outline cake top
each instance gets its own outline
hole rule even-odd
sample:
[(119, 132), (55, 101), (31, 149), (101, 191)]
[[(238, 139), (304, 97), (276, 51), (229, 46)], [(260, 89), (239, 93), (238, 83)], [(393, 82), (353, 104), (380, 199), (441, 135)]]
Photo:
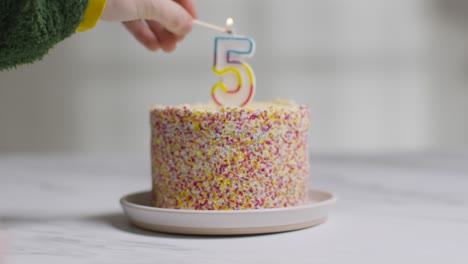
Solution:
[(281, 99), (271, 101), (267, 102), (252, 102), (245, 106), (220, 106), (213, 103), (208, 103), (204, 104), (200, 103), (194, 104), (185, 104), (169, 106), (157, 105), (152, 107), (151, 110), (177, 109), (182, 109), (191, 111), (196, 112), (223, 112), (231, 110), (239, 110), (243, 109), (248, 112), (251, 111), (272, 109), (277, 110), (283, 110), (296, 111), (302, 107), (296, 103), (292, 101)]

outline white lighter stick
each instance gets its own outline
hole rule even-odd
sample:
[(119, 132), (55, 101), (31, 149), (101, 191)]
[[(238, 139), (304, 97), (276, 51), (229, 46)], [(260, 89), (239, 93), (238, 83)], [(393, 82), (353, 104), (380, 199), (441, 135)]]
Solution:
[(229, 34), (231, 34), (233, 33), (232, 30), (212, 24), (198, 20), (194, 19), (196, 20), (193, 20), (193, 23), (200, 26), (211, 29), (222, 32)]

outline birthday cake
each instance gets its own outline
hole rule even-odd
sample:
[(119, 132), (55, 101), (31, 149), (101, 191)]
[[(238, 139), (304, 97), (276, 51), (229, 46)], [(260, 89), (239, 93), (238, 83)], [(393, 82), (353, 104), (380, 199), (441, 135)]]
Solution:
[(308, 199), (309, 168), (307, 140), (310, 121), (309, 108), (292, 102), (279, 100), (266, 103), (250, 103), (243, 107), (221, 106), (210, 104), (167, 106), (156, 106), (151, 109), (150, 117), (151, 123), (152, 193), (153, 206), (165, 208), (205, 210), (234, 210), (290, 207), (304, 204)]

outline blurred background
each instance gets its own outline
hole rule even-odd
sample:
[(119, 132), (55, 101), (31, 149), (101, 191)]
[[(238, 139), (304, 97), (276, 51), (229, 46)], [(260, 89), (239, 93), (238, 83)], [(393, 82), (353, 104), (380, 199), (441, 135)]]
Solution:
[[(286, 98), (310, 105), (313, 119), (310, 135), (310, 146), (312, 152), (395, 152), (463, 148), (468, 141), (468, 1), (460, 0), (295, 0), (291, 1), (269, 0), (216, 0), (197, 0), (200, 20), (223, 25), (227, 17), (233, 17), (237, 30), (254, 38), (257, 44), (256, 55), (248, 61), (254, 70), (257, 78), (257, 100)], [(146, 50), (118, 23), (99, 22), (95, 29), (75, 35), (56, 46), (43, 61), (6, 72), (0, 72), (0, 152), (136, 153), (146, 155), (149, 151), (149, 108), (155, 104), (175, 104), (210, 101), (210, 88), (219, 78), (212, 72), (213, 38), (219, 33), (196, 27), (173, 54), (153, 53)]]

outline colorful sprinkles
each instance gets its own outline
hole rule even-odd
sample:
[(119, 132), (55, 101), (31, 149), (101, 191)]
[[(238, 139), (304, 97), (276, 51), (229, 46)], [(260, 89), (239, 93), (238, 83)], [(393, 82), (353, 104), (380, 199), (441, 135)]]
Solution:
[(245, 107), (219, 107), (208, 105), (154, 107), (151, 111), (151, 144), (153, 191), (153, 202), (156, 207), (204, 210), (233, 210), (289, 207), (303, 204), (307, 199), (309, 179), (309, 167), (307, 142), (310, 119), (309, 107), (279, 101), (270, 103), (252, 103)]

